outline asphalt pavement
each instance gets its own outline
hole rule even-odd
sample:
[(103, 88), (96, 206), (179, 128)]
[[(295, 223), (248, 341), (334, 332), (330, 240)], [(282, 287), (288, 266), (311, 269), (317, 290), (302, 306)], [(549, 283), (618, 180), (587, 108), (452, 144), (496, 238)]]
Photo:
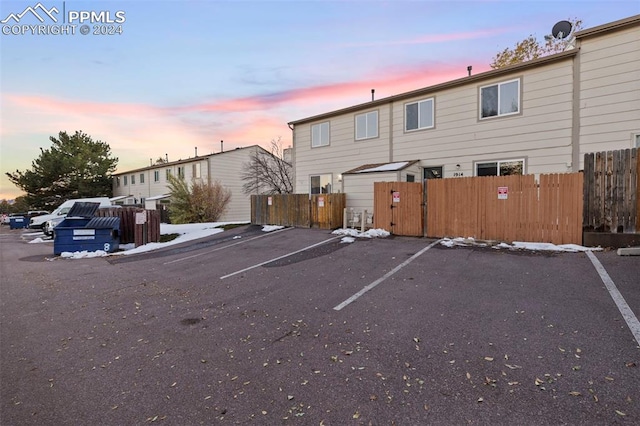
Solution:
[(636, 320), (640, 310), (640, 257), (617, 255), (615, 251), (593, 252), (618, 294), (612, 292), (588, 254), (500, 250), (477, 247), (445, 247), (430, 239), (397, 237), (341, 243), (341, 238), (318, 229), (291, 229), (265, 234), (256, 226), (244, 226), (179, 246), (138, 255), (68, 260), (53, 256), (52, 243), (27, 244), (34, 237), (22, 230), (0, 229), (0, 425), (154, 424), (181, 425), (212, 424), (391, 425), (530, 424), (640, 424), (640, 348), (633, 321), (620, 305), (621, 299)]

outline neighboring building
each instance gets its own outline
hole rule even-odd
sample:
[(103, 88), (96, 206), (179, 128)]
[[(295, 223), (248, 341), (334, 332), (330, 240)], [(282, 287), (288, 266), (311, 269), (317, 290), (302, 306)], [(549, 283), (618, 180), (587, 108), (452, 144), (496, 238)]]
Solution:
[[(347, 192), (347, 207), (373, 209), (373, 182), (403, 179), (418, 173), (418, 179), (509, 174), (533, 174), (581, 171), (584, 153), (640, 147), (640, 15), (575, 33), (575, 48), (561, 53), (350, 107), (290, 122), (293, 133), (293, 157), (296, 193)], [(381, 172), (355, 173), (359, 168), (383, 167)], [(405, 162), (394, 174), (387, 169)], [(403, 173), (403, 167), (410, 167), (411, 171)]]
[(252, 154), (257, 150), (264, 150), (260, 146), (254, 145), (249, 147), (236, 149), (208, 155), (170, 162), (151, 165), (143, 168), (113, 174), (113, 197), (118, 199), (115, 203), (122, 204), (141, 204), (150, 209), (156, 206), (161, 206), (170, 202), (167, 179), (169, 175), (183, 176), (187, 182), (209, 182), (217, 181), (232, 192), (231, 200), (221, 221), (241, 221), (250, 220), (250, 195), (244, 193), (241, 172), (244, 164), (249, 163)]

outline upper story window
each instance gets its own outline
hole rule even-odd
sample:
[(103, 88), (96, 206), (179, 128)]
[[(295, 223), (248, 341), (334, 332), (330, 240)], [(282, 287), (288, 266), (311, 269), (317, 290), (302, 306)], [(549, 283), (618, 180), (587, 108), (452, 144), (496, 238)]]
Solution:
[(434, 126), (434, 100), (433, 98), (406, 104), (405, 105), (405, 131), (433, 128)]
[(143, 184), (144, 182), (144, 178), (145, 176), (142, 172), (139, 177), (140, 178), (139, 180), (140, 184)]
[(524, 159), (518, 159), (516, 160), (505, 160), (489, 162), (476, 163), (476, 176), (496, 176), (519, 175), (524, 175)]
[(120, 177), (116, 176), (118, 177), (115, 177), (115, 179), (116, 187), (120, 187)]
[(131, 175), (131, 185), (134, 185), (135, 183), (135, 175)]
[(159, 170), (155, 170), (154, 173), (154, 182), (159, 182), (160, 180), (160, 172)]
[(123, 185), (126, 186), (128, 185), (128, 179), (126, 178), (129, 178), (125, 175), (124, 177), (123, 175)]
[(167, 168), (169, 169), (166, 169), (166, 180), (168, 181), (171, 175), (171, 169)]
[(201, 178), (201, 163), (195, 163), (192, 168), (192, 173), (195, 178)]
[(185, 173), (184, 166), (179, 166), (178, 169), (178, 176), (179, 178), (183, 178), (185, 177)]
[(520, 112), (520, 80), (517, 79), (480, 88), (480, 104), (481, 108), (480, 117), (482, 119), (491, 117), (515, 114)]
[(356, 140), (368, 139), (369, 138), (374, 138), (378, 136), (378, 111), (372, 111), (367, 113), (356, 115), (355, 119), (356, 135)]
[(324, 123), (315, 124), (311, 126), (311, 147), (317, 147), (326, 146), (330, 144), (329, 131), (329, 122), (322, 122)]

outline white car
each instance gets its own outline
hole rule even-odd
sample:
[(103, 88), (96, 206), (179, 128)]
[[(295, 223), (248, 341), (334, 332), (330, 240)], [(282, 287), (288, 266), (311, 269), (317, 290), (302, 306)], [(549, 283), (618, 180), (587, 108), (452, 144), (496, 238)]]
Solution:
[(44, 235), (52, 237), (53, 235), (53, 229), (67, 217), (65, 216), (61, 216), (49, 220), (44, 223), (42, 228)]

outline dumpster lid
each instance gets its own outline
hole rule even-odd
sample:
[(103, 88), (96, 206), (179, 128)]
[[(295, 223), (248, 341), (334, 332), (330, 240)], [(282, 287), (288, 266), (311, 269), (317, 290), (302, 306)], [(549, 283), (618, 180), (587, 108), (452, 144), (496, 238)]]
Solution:
[(120, 225), (120, 217), (93, 217), (83, 228), (106, 229), (104, 228), (113, 229), (119, 229)]
[(94, 216), (100, 205), (100, 203), (94, 202), (75, 202), (67, 214), (67, 217), (82, 217), (89, 218)]

